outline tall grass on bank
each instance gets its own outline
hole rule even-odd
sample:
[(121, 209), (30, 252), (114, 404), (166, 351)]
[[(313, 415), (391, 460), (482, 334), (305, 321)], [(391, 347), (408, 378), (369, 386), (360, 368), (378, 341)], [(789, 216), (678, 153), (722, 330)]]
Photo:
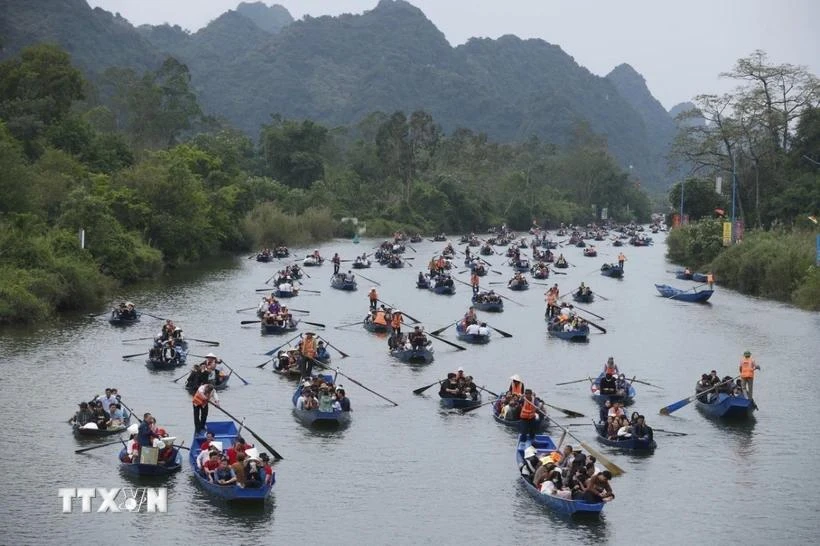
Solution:
[(743, 293), (788, 302), (807, 310), (820, 310), (820, 273), (814, 265), (815, 255), (815, 232), (796, 230), (751, 231), (746, 233), (742, 242), (729, 247), (722, 247), (722, 226), (719, 220), (707, 219), (672, 230), (667, 238), (668, 258), (673, 262), (698, 270), (712, 270), (718, 283)]
[(742, 242), (728, 248), (717, 256), (712, 263), (712, 268), (716, 276), (723, 284), (740, 292), (793, 303), (807, 309), (820, 309), (820, 277), (814, 267), (814, 234), (807, 232), (788, 232), (778, 231), (758, 231), (747, 234)]
[(294, 246), (303, 245), (332, 238), (338, 223), (333, 219), (330, 209), (324, 208), (308, 208), (302, 213), (297, 215), (285, 213), (274, 203), (266, 202), (258, 205), (246, 215), (242, 223), (242, 229), (255, 243), (256, 248), (267, 247), (271, 248), (279, 244)]

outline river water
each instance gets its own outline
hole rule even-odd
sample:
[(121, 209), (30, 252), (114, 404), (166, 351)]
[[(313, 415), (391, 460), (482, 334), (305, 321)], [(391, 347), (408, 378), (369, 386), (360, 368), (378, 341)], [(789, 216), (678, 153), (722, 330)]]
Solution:
[[(494, 286), (523, 305), (507, 304), (501, 315), (482, 315), (492, 325), (516, 336), (508, 340), (496, 335), (489, 345), (459, 351), (437, 342), (435, 363), (411, 368), (388, 357), (385, 340), (356, 327), (332, 328), (361, 318), (366, 310), (368, 282), (361, 279), (358, 293), (329, 289), (330, 264), (310, 270), (304, 287), (322, 291), (322, 296), (302, 294), (290, 305), (312, 311), (307, 320), (328, 324), (321, 334), (351, 357), (333, 360), (346, 374), (400, 404), (396, 408), (342, 378), (355, 410), (350, 428), (335, 432), (313, 432), (302, 427), (291, 415), (292, 383), (256, 366), (267, 358), (261, 354), (288, 338), (261, 337), (257, 325), (241, 327), (238, 322), (255, 316), (234, 311), (257, 303), (256, 293), (277, 266), (239, 257), (179, 273), (159, 283), (137, 287), (123, 295), (147, 312), (173, 318), (189, 337), (220, 340), (218, 350), (192, 344), (194, 354), (213, 350), (251, 383), (245, 387), (235, 377), (221, 397), (224, 406), (282, 453), (272, 500), (262, 509), (230, 508), (211, 500), (196, 485), (188, 466), (169, 480), (167, 514), (62, 513), (58, 487), (122, 487), (134, 484), (117, 471), (117, 445), (75, 455), (74, 449), (92, 444), (75, 440), (66, 421), (80, 402), (114, 385), (138, 415), (151, 410), (161, 425), (188, 444), (193, 426), (190, 399), (174, 373), (148, 372), (141, 358), (124, 361), (122, 355), (147, 350), (147, 342), (123, 344), (121, 340), (154, 335), (162, 323), (147, 317), (129, 329), (112, 328), (104, 318), (63, 318), (59, 323), (0, 332), (6, 472), (0, 472), (0, 535), (4, 544), (78, 543), (86, 540), (122, 543), (260, 543), (330, 540), (340, 544), (489, 544), (499, 541), (545, 543), (680, 544), (732, 542), (806, 544), (820, 540), (819, 479), (812, 469), (820, 422), (816, 417), (815, 377), (820, 351), (820, 315), (717, 288), (710, 305), (681, 304), (658, 297), (653, 282), (687, 285), (670, 275), (661, 233), (654, 247), (626, 248), (626, 276), (620, 281), (599, 276), (600, 263), (614, 260), (618, 250), (605, 244), (596, 260), (582, 257), (580, 248), (562, 249), (574, 267), (550, 278), (566, 293), (583, 281), (604, 297), (585, 307), (607, 319), (595, 321), (609, 331), (604, 335), (594, 330), (588, 344), (572, 344), (545, 336), (543, 286), (516, 293)], [(639, 385), (636, 406), (654, 427), (683, 432), (688, 436), (656, 435), (658, 450), (646, 458), (614, 453), (596, 443), (592, 426), (574, 427), (575, 435), (610, 457), (627, 472), (613, 481), (616, 497), (598, 521), (568, 521), (535, 504), (518, 483), (514, 455), (515, 433), (494, 423), (488, 406), (464, 416), (440, 410), (435, 387), (418, 397), (411, 392), (462, 366), (492, 392), (504, 389), (515, 372), (552, 404), (594, 416), (598, 412), (585, 383), (556, 387), (557, 383), (596, 375), (610, 354), (626, 374), (663, 387), (663, 391)], [(749, 349), (762, 367), (754, 388), (760, 411), (751, 425), (723, 424), (704, 417), (692, 404), (665, 418), (658, 409), (689, 395), (699, 375), (712, 369), (734, 375), (743, 350)], [(433, 330), (461, 316), (469, 305), (470, 288), (459, 284), (456, 296), (440, 296), (414, 288), (417, 271), (442, 244), (425, 241), (407, 252), (416, 266), (395, 271), (377, 266), (362, 273), (380, 282), (380, 298), (401, 307)], [(344, 259), (372, 249), (374, 241), (333, 241), (318, 247), (327, 257), (337, 250)], [(503, 275), (490, 273), (483, 281), (506, 281), (511, 274), (504, 257), (489, 259)], [(455, 342), (453, 328), (441, 334)], [(220, 420), (220, 413), (211, 409), (210, 420)]]

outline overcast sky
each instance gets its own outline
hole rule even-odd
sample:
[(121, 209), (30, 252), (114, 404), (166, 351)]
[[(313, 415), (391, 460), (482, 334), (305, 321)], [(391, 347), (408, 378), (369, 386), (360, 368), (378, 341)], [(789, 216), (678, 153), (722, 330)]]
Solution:
[[(602, 76), (620, 63), (627, 62), (644, 76), (652, 93), (668, 108), (699, 93), (730, 91), (733, 84), (717, 77), (720, 72), (729, 70), (737, 59), (757, 49), (765, 49), (772, 61), (806, 65), (816, 74), (820, 74), (820, 0), (619, 0), (409, 0), (420, 8), (455, 47), (472, 37), (498, 37), (510, 33), (523, 38), (539, 38), (560, 46), (581, 65)], [(135, 25), (171, 23), (195, 31), (238, 4), (240, 0), (88, 0), (89, 4), (119, 13)], [(266, 4), (278, 3), (286, 7), (294, 18), (360, 12), (374, 8), (378, 0), (265, 0)]]

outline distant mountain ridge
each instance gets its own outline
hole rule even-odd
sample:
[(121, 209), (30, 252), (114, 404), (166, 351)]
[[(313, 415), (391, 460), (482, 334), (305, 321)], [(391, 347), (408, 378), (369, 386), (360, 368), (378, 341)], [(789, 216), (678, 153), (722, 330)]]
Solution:
[(90, 9), (84, 0), (52, 0), (48, 3), (0, 0), (0, 32), (4, 38), (3, 59), (15, 54), (24, 46), (39, 41), (54, 41), (67, 49), (76, 63), (93, 77), (111, 66), (126, 66), (141, 70), (156, 67), (167, 54), (189, 65), (195, 90), (207, 112), (222, 117), (254, 136), (274, 112), (290, 118), (310, 118), (329, 125), (353, 124), (370, 112), (425, 109), (448, 131), (460, 127), (486, 132), (491, 138), (502, 141), (524, 140), (534, 136), (560, 145), (567, 142), (577, 121), (586, 120), (595, 132), (606, 135), (611, 153), (650, 189), (663, 190), (672, 183), (665, 174), (664, 160), (676, 123), (651, 94), (642, 76), (628, 65), (620, 65), (603, 78), (589, 72), (558, 46), (536, 39), (523, 40), (509, 35), (495, 40), (474, 38), (454, 49), (422, 11), (404, 0), (381, 0), (374, 8), (359, 15), (306, 17), (296, 22), (283, 6), (243, 2), (193, 34), (171, 24), (134, 27), (124, 19), (100, 9)]

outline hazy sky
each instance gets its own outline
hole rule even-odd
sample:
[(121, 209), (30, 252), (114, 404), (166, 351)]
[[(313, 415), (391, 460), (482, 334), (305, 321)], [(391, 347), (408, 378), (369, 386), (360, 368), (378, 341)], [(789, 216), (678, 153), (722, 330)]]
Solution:
[[(820, 0), (630, 0), (409, 0), (420, 8), (455, 47), (471, 37), (498, 37), (510, 33), (523, 38), (540, 38), (560, 46), (581, 65), (602, 76), (620, 63), (627, 62), (645, 77), (652, 93), (668, 108), (699, 93), (729, 91), (733, 84), (717, 77), (720, 72), (729, 70), (737, 59), (757, 49), (765, 49), (772, 61), (806, 65), (816, 74), (820, 74)], [(89, 4), (120, 14), (136, 25), (171, 23), (195, 31), (237, 4), (241, 0), (88, 0)], [(281, 3), (297, 20), (306, 14), (313, 16), (360, 13), (376, 6), (378, 0), (266, 0), (265, 4)]]

